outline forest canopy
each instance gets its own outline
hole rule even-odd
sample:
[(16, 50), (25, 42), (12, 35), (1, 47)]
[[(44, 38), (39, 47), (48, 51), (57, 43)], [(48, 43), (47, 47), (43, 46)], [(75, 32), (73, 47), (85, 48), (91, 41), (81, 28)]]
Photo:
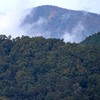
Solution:
[(71, 42), (66, 43), (59, 39), (46, 39), (42, 37), (31, 37), (27, 36), (17, 37), (15, 39), (11, 39), (11, 36), (0, 35), (0, 100), (81, 100), (100, 100), (100, 34), (99, 32), (95, 34), (86, 38), (85, 40), (80, 43), (69, 43)]

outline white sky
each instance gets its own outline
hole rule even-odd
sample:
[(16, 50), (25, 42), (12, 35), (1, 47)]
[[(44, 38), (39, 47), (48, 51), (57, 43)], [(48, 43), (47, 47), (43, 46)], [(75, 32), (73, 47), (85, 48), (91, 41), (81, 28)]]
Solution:
[(78, 10), (83, 10), (92, 12), (99, 13), (100, 15), (100, 0), (0, 0), (0, 12), (8, 12), (10, 11), (21, 10), (34, 7), (41, 5), (54, 5), (69, 9)]

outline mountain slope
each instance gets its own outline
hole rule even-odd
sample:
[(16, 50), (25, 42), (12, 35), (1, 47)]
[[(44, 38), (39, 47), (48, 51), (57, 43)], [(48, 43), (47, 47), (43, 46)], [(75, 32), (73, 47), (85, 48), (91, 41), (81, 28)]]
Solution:
[(92, 45), (96, 46), (94, 45), (96, 45), (100, 46), (100, 32), (97, 33), (86, 38), (85, 40), (80, 43), (83, 44), (90, 46), (89, 45), (91, 46)]
[(4, 35), (1, 35), (0, 38), (0, 99), (3, 100), (56, 100), (99, 100), (100, 98), (100, 46), (91, 47), (87, 45), (72, 43), (64, 43), (62, 40), (58, 39), (46, 39), (42, 37), (37, 37), (31, 38), (27, 36), (18, 37), (12, 40)]
[(65, 38), (63, 39), (67, 42), (68, 41), (74, 42), (72, 41), (79, 42), (84, 39), (85, 39), (85, 37), (93, 33), (100, 31), (100, 15), (95, 14), (83, 11), (76, 11), (60, 8), (55, 6), (51, 6), (45, 5), (47, 6), (41, 6), (31, 9), (30, 8), (30, 13), (27, 14), (21, 25), (21, 26), (26, 32), (27, 33), (32, 36), (36, 36), (41, 35), (45, 37), (58, 38)]

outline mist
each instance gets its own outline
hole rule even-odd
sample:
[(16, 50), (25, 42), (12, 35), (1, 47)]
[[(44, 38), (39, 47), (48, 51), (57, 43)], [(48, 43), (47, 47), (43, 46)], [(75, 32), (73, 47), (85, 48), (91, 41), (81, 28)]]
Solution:
[[(72, 29), (70, 33), (66, 30), (63, 34), (58, 33), (58, 34), (52, 36), (52, 33), (44, 28), (47, 26), (47, 25), (49, 21), (48, 20), (48, 19), (43, 18), (45, 17), (40, 17), (38, 20), (33, 23), (26, 23), (26, 24), (22, 26), (22, 30), (23, 29), (25, 34), (29, 36), (35, 37), (36, 36), (42, 36), (46, 38), (57, 38), (64, 39), (64, 42), (72, 42), (70, 43), (77, 42), (78, 43), (83, 40), (86, 36), (86, 34), (82, 34), (83, 31), (85, 31), (85, 27), (80, 20), (77, 25), (74, 27)], [(56, 30), (60, 30), (60, 28), (59, 28)]]
[[(66, 30), (63, 34), (57, 33), (59, 34), (53, 35), (51, 34), (54, 34), (50, 31), (46, 29), (47, 24), (49, 23), (49, 19), (47, 19), (43, 17), (39, 17), (39, 19), (33, 23), (34, 22), (30, 23), (27, 23), (22, 25), (22, 23), (28, 14), (29, 16), (31, 12), (31, 10), (29, 9), (23, 11), (21, 10), (20, 12), (19, 10), (14, 12), (10, 12), (5, 14), (3, 13), (0, 14), (0, 34), (5, 34), (6, 36), (11, 35), (13, 39), (14, 38), (15, 38), (19, 36), (21, 37), (23, 35), (29, 36), (31, 37), (42, 36), (46, 38), (57, 38), (64, 39), (64, 42), (72, 42), (70, 43), (76, 42), (78, 43), (83, 40), (86, 36), (86, 34), (81, 34), (85, 31), (85, 27), (83, 23), (81, 22), (83, 21), (80, 21), (75, 25), (76, 26), (71, 29), (73, 30), (70, 30), (70, 32)], [(57, 30), (60, 30), (60, 27), (58, 27)], [(33, 12), (32, 15), (34, 16)]]
[(51, 32), (47, 30), (45, 30), (45, 28), (48, 22), (48, 19), (44, 18), (45, 17), (40, 17), (37, 21), (30, 23), (26, 23), (23, 25), (21, 27), (26, 35), (31, 36), (31, 37), (42, 36), (46, 38), (53, 38), (49, 35), (51, 35)]
[[(4, 3), (6, 8), (0, 13), (0, 34), (5, 34), (6, 36), (11, 35), (13, 39), (14, 38), (15, 38), (19, 36), (26, 35), (33, 37), (36, 36), (42, 36), (46, 38), (52, 38), (52, 33), (48, 30), (45, 29), (45, 27), (48, 23), (48, 19), (41, 17), (34, 23), (30, 24), (28, 24), (21, 26), (22, 23), (26, 16), (26, 15), (30, 14), (31, 11), (30, 8), (43, 3), (46, 4), (48, 3), (44, 0), (44, 2), (40, 1), (41, 0), (37, 1), (33, 0), (34, 1), (30, 0), (23, 0), (25, 1), (20, 0), (16, 0), (13, 2), (12, 3), (12, 7), (10, 6), (6, 7), (7, 5), (6, 0), (5, 0), (2, 2), (2, 6)], [(62, 35), (56, 34), (59, 36), (54, 36), (58, 38), (64, 39), (65, 42), (79, 42), (84, 39), (85, 36), (86, 38), (86, 34), (81, 34), (85, 29), (85, 27), (81, 21), (79, 21), (79, 23), (74, 27), (73, 28), (70, 32), (66, 30), (67, 31), (64, 31)], [(60, 6), (61, 0), (60, 3), (54, 3), (54, 5), (56, 5)], [(67, 3), (62, 3), (61, 7), (66, 7), (62, 5), (64, 5)], [(50, 4), (53, 4), (54, 1), (52, 0), (52, 3), (50, 0)], [(83, 9), (86, 9), (85, 4), (84, 2), (84, 6), (85, 8)], [(84, 14), (89, 14), (85, 12), (84, 12)], [(67, 16), (63, 17), (65, 16), (62, 17), (64, 18)], [(8, 1), (11, 2), (11, 0)], [(60, 28), (57, 29), (60, 30)], [(69, 15), (68, 18), (70, 17)], [(72, 2), (71, 0), (70, 2)], [(76, 4), (77, 6), (77, 3)]]
[(25, 16), (30, 12), (28, 11), (17, 11), (13, 12), (9, 12), (4, 14), (1, 14), (0, 19), (0, 34), (4, 34), (8, 36), (9, 35), (10, 35), (14, 38), (20, 36), (25, 35), (24, 31), (25, 30), (21, 29), (20, 25)]
[[(4, 34), (8, 36), (9, 35), (10, 35), (14, 38), (20, 36), (25, 35), (24, 31), (25, 30), (21, 29), (20, 25), (25, 16), (29, 13), (29, 10), (26, 10), (30, 8), (31, 2), (30, 0), (29, 1), (27, 0), (22, 1), (24, 0), (16, 0), (12, 2), (12, 0), (6, 1), (7, 0), (3, 0), (1, 3), (0, 1), (1, 5), (2, 9), (1, 9), (2, 11), (0, 13), (0, 34)], [(10, 3), (11, 6), (9, 6), (9, 1)]]

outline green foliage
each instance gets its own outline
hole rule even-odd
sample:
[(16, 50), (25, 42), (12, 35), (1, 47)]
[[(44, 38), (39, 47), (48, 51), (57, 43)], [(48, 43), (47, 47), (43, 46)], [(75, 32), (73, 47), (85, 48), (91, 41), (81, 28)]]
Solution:
[(81, 43), (89, 46), (90, 45), (95, 45), (93, 46), (97, 45), (100, 46), (100, 32), (96, 33), (88, 37), (83, 41)]
[[(64, 43), (63, 40), (55, 39), (46, 39), (42, 37), (37, 37), (31, 38), (27, 36), (18, 37), (14, 39), (12, 39), (0, 36), (0, 89), (0, 97), (4, 100), (81, 100), (79, 99), (86, 100), (99, 100), (100, 98), (100, 46), (96, 45), (88, 46), (87, 43), (87, 39), (81, 43), (80, 44), (72, 43)], [(93, 37), (91, 37), (92, 39), (94, 41)], [(94, 34), (94, 38), (96, 38), (95, 36)], [(93, 43), (94, 45), (94, 42), (90, 42)]]

